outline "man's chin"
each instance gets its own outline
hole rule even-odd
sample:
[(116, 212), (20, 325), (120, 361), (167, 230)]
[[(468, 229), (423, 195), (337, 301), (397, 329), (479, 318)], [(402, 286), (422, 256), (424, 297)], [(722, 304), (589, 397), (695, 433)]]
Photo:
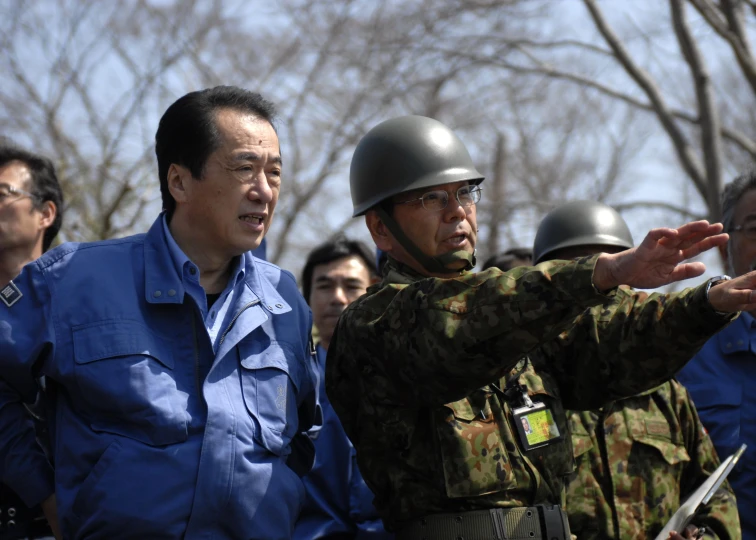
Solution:
[(248, 237), (237, 243), (235, 251), (238, 251), (237, 255), (240, 255), (245, 252), (253, 251), (259, 247), (262, 243), (264, 235), (260, 234), (259, 236), (253, 237)]

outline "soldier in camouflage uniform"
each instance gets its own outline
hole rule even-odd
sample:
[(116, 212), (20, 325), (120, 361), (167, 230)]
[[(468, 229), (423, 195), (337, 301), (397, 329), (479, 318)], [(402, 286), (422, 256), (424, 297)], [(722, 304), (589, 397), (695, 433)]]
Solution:
[[(705, 481), (720, 464), (712, 443), (685, 388), (673, 379), (653, 389), (606, 405), (598, 410), (568, 412), (576, 467), (567, 490), (567, 510), (571, 532), (581, 540), (631, 538), (636, 539), (655, 538), (689, 494)], [(534, 250), (535, 264), (556, 259), (566, 259), (603, 252), (615, 253), (633, 247), (632, 235), (622, 217), (610, 206), (590, 201), (575, 201), (561, 206), (548, 214), (541, 223), (536, 235)], [(736, 501), (728, 483), (692, 521), (696, 527), (706, 527), (705, 538), (741, 539)], [(562, 396), (564, 404), (574, 408), (586, 404), (566, 391)], [(618, 305), (633, 293), (621, 288), (611, 302)], [(551, 358), (560, 346), (544, 345), (544, 355)], [(611, 304), (593, 310), (612, 309)], [(540, 355), (538, 350), (531, 357)]]
[[(564, 480), (573, 469), (571, 444), (560, 394), (576, 375), (591, 407), (648, 389), (669, 378), (707, 339), (733, 319), (732, 313), (756, 300), (753, 274), (711, 287), (708, 299), (704, 286), (673, 295), (629, 296), (612, 310), (585, 314), (586, 308), (606, 304), (621, 283), (647, 288), (703, 273), (701, 263), (678, 264), (684, 259), (725, 241), (720, 226), (702, 222), (652, 231), (638, 248), (622, 253), (516, 268), (506, 274), (496, 269), (471, 274), (476, 236), (475, 204), (480, 196), (477, 186), (482, 180), (460, 139), (441, 123), (427, 118), (412, 116), (389, 120), (372, 129), (358, 144), (352, 161), (350, 177), (355, 216), (363, 215), (377, 246), (390, 254), (382, 281), (343, 312), (328, 352), (326, 389), (332, 403), (357, 451), (359, 465), (388, 528), (398, 532), (398, 540), (427, 539), (570, 538), (565, 516), (558, 506), (564, 497)], [(557, 365), (569, 358), (572, 365), (566, 380), (548, 366), (520, 360), (541, 343), (559, 339), (566, 348), (549, 360)], [(520, 423), (525, 416), (534, 430), (528, 435)], [(618, 351), (612, 358), (603, 353), (607, 346)], [(580, 348), (581, 355), (568, 355), (569, 348)]]

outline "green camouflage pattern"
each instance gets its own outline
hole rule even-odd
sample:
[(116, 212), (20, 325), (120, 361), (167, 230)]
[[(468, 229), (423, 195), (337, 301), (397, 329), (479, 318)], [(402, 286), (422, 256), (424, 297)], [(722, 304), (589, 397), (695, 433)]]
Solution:
[[(681, 504), (720, 464), (713, 445), (701, 422), (687, 390), (677, 381), (672, 380), (651, 391), (612, 403), (596, 411), (571, 412), (570, 421), (576, 466), (567, 491), (567, 508), (571, 530), (580, 540), (632, 538), (636, 539), (655, 538)], [(735, 498), (729, 484), (725, 484), (691, 523), (707, 530), (707, 538), (738, 540), (742, 537)]]
[[(388, 528), (396, 531), (403, 522), (434, 513), (564, 503), (565, 483), (573, 469), (571, 438), (525, 453), (513, 428), (510, 407), (499, 391), (513, 375), (527, 382), (529, 395), (552, 406), (560, 431), (567, 434), (567, 418), (561, 403), (601, 404), (649, 389), (670, 378), (709, 338), (733, 318), (717, 315), (706, 301), (703, 287), (667, 296), (622, 293), (620, 303), (611, 309), (595, 308), (613, 300), (620, 291), (600, 295), (591, 284), (597, 256), (569, 261), (551, 261), (535, 267), (519, 267), (504, 273), (495, 268), (450, 279), (425, 278), (390, 258), (383, 281), (349, 306), (340, 319), (328, 351), (326, 389), (333, 406), (356, 449), (361, 472), (375, 495), (375, 504)], [(528, 364), (521, 359), (544, 342), (549, 344)], [(567, 354), (579, 349), (579, 357)]]

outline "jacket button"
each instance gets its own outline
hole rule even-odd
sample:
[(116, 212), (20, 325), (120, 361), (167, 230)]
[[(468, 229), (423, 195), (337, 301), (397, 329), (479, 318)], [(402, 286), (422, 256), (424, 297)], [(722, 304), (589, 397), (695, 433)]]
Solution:
[(167, 294), (172, 297), (176, 295), (176, 291), (174, 289), (170, 289)]
[(153, 293), (154, 298), (155, 297), (160, 297), (162, 294), (163, 293), (159, 290), (158, 290)]
[(189, 267), (189, 272), (191, 275), (195, 275), (196, 273), (196, 268), (192, 266)]

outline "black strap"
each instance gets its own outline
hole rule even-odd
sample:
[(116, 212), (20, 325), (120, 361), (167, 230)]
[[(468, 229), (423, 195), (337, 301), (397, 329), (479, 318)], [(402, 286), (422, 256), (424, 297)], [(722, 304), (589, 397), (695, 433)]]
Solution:
[[(463, 250), (456, 251), (436, 257), (431, 257), (422, 252), (418, 246), (408, 238), (396, 221), (385, 210), (381, 205), (376, 205), (375, 210), (380, 218), (395, 238), (414, 259), (427, 271), (431, 273), (438, 273), (442, 274), (452, 272), (470, 270), (475, 267), (476, 262), (475, 253), (471, 254)], [(447, 266), (454, 262), (458, 262), (463, 260), (467, 263), (463, 269), (451, 269)]]
[(499, 385), (492, 383), (491, 386), (497, 393), (503, 399), (512, 406), (517, 406), (524, 405), (522, 398), (523, 394), (527, 394), (528, 389), (527, 386), (519, 383), (519, 377), (527, 370), (530, 360), (528, 356), (521, 358), (522, 366), (515, 373), (508, 376), (503, 390)]

